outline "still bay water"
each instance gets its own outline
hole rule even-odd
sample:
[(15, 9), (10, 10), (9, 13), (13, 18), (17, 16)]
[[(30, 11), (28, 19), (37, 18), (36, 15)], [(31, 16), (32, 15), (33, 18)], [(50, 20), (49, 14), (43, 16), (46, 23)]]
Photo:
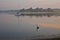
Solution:
[[(58, 36), (60, 36), (60, 16), (53, 16), (49, 17), (45, 16), (42, 17), (38, 16), (20, 16), (18, 17), (12, 14), (13, 15), (8, 14), (4, 13), (6, 14), (2, 13), (4, 14), (0, 14), (0, 38), (10, 38), (14, 39), (12, 38), (18, 39), (19, 37), (20, 40), (25, 39), (23, 40), (28, 39), (41, 38), (48, 38)], [(38, 23), (39, 27), (38, 33), (36, 27)]]

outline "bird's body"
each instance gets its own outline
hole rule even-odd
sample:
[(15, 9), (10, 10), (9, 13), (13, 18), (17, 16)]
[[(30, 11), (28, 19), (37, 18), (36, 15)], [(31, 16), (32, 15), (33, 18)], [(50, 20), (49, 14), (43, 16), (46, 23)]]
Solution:
[(38, 25), (37, 28), (38, 29), (39, 29)]
[(39, 26), (37, 24), (37, 31), (38, 33)]

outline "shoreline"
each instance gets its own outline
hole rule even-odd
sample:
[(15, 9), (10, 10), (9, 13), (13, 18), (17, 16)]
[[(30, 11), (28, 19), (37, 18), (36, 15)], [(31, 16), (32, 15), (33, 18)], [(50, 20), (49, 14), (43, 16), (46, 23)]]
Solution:
[(60, 40), (60, 37), (56, 38), (51, 38), (39, 39), (31, 39), (34, 40)]
[(60, 12), (20, 12), (22, 16), (60, 16)]

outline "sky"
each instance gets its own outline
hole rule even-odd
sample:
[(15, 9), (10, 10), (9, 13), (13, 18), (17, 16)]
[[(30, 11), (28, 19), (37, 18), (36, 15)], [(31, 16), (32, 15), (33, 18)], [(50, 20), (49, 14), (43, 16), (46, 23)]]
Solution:
[(0, 0), (0, 10), (4, 10), (11, 9), (17, 9), (28, 8), (32, 7), (33, 8), (38, 8), (36, 7), (41, 8), (60, 8), (60, 0)]

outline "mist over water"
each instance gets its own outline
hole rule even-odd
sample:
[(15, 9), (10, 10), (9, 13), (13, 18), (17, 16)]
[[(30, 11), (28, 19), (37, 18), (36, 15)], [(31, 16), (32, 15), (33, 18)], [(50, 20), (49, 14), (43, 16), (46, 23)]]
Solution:
[[(14, 15), (6, 14), (1, 14), (0, 17), (0, 37), (6, 38), (4, 37), (8, 38), (8, 37), (12, 38), (16, 37), (14, 38), (21, 38), (19, 39), (28, 38), (34, 38), (39, 37), (43, 38), (48, 36), (51, 37), (52, 35), (56, 35), (60, 34), (60, 26), (59, 28), (60, 24), (60, 16), (56, 16), (58, 17), (54, 16), (49, 17), (45, 16), (42, 17), (38, 16), (39, 17), (35, 16), (30, 17), (32, 16), (22, 16), (18, 17)], [(38, 32), (36, 30), (36, 25), (38, 24), (40, 28)]]

